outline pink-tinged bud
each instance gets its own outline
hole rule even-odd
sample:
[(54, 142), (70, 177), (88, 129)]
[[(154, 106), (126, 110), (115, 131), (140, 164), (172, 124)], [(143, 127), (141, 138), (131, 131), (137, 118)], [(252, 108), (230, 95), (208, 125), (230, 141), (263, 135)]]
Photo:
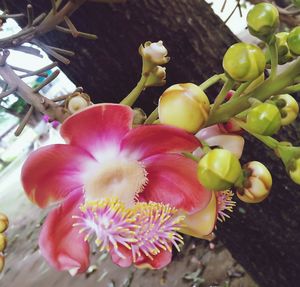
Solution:
[(220, 128), (221, 132), (225, 133), (236, 134), (241, 135), (243, 130), (241, 128), (237, 123), (237, 122), (231, 119), (229, 119), (226, 123), (222, 123), (218, 124), (219, 128)]
[(170, 58), (168, 57), (167, 56), (168, 52), (164, 45), (162, 41), (155, 42), (153, 43), (149, 41), (149, 42), (144, 43), (146, 44), (140, 46), (139, 51), (140, 55), (142, 56), (144, 60), (152, 63), (156, 65), (163, 65), (169, 62)]
[(85, 93), (80, 93), (78, 92), (73, 94), (69, 97), (68, 98), (65, 103), (65, 106), (72, 114), (81, 110), (91, 105), (91, 101), (89, 96)]
[(5, 257), (4, 256), (0, 254), (0, 273), (3, 271), (5, 263)]
[(4, 232), (8, 227), (9, 223), (9, 221), (6, 215), (2, 213), (0, 213), (0, 233)]
[(243, 184), (243, 187), (238, 189), (237, 195), (242, 202), (251, 203), (258, 203), (262, 201), (269, 195), (272, 185), (272, 177), (270, 173), (266, 167), (261, 163), (257, 161), (253, 161), (244, 165), (243, 167), (246, 177)]
[(164, 124), (171, 125), (185, 130), (192, 133), (196, 133), (205, 123), (208, 117), (210, 106), (208, 98), (201, 88), (194, 84), (190, 83), (183, 84), (177, 84), (170, 87), (163, 93), (159, 100), (158, 110), (160, 123)]
[(7, 245), (7, 240), (6, 236), (2, 233), (0, 233), (0, 252), (3, 252), (5, 249)]

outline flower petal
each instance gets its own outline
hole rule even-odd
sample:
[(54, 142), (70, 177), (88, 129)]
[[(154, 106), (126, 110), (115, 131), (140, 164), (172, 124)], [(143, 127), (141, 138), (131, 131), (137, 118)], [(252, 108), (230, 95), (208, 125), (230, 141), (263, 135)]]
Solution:
[(95, 162), (92, 156), (80, 148), (62, 144), (56, 144), (43, 147), (31, 153), (23, 166), (21, 176), (23, 186), (29, 198), (32, 201), (41, 207), (46, 207), (49, 203), (58, 201), (69, 195), (72, 191), (81, 187), (82, 185), (82, 178), (83, 172), (89, 163)]
[(161, 153), (170, 152), (181, 152), (185, 151), (190, 152), (196, 149), (200, 144), (198, 140), (192, 135), (180, 129), (173, 127), (162, 125), (144, 125), (131, 130), (123, 139), (121, 147), (122, 151), (129, 155), (129, 154), (134, 155), (135, 159), (143, 159), (150, 156)]
[(61, 205), (57, 208), (51, 211), (47, 217), (43, 225), (39, 240), (39, 244), (42, 255), (45, 257), (49, 264), (59, 270), (68, 270), (73, 274), (83, 272), (89, 267), (89, 247), (88, 243), (84, 241), (84, 235), (79, 233), (78, 227), (73, 227), (74, 219), (71, 217), (79, 213), (79, 205), (83, 199), (76, 194), (71, 196)]
[(204, 128), (197, 132), (195, 136), (199, 139), (202, 140), (206, 141), (206, 139), (211, 137), (214, 136), (223, 134), (218, 125), (215, 125)]
[(121, 255), (122, 253), (122, 257), (117, 253), (115, 251), (113, 247), (110, 252), (111, 258), (114, 264), (118, 265), (118, 266), (126, 268), (127, 267), (131, 266), (132, 262), (133, 264), (132, 254), (131, 250), (122, 245), (119, 245), (118, 247), (118, 251)]
[(121, 139), (131, 128), (133, 117), (133, 112), (131, 108), (125, 105), (113, 104), (96, 104), (98, 105), (93, 105), (69, 117), (63, 124), (61, 128), (61, 134), (66, 141), (72, 145), (78, 146), (90, 152), (98, 160), (103, 158), (103, 156), (110, 156), (112, 152), (114, 155), (119, 151)]
[(151, 201), (168, 204), (178, 209), (182, 209), (189, 213), (196, 212), (206, 207), (210, 200), (212, 193), (204, 188), (199, 182), (197, 178), (197, 163), (194, 161), (178, 154), (161, 154), (146, 158), (143, 162), (148, 173), (148, 179), (149, 181), (142, 193), (139, 194), (139, 200), (148, 202)]
[(213, 194), (209, 203), (206, 208), (200, 211), (193, 214), (187, 215), (183, 223), (184, 223), (184, 228), (181, 228), (180, 232), (196, 237), (200, 238), (207, 239), (214, 229), (217, 218), (217, 207), (216, 196)]
[(206, 143), (210, 146), (218, 146), (230, 151), (237, 156), (238, 160), (241, 156), (243, 151), (244, 144), (245, 141), (244, 141), (243, 137), (236, 135), (217, 135), (206, 139)]
[(135, 266), (138, 268), (142, 269), (146, 268), (155, 269), (159, 269), (163, 268), (169, 264), (171, 262), (172, 258), (172, 252), (170, 252), (166, 250), (161, 250), (157, 255), (153, 256), (153, 260), (148, 257), (144, 256), (142, 256), (135, 262)]

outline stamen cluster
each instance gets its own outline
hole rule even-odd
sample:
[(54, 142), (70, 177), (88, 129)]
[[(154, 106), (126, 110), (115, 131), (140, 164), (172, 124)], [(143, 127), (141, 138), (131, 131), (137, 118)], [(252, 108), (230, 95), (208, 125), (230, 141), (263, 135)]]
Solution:
[(225, 211), (233, 212), (233, 207), (236, 206), (236, 202), (232, 200), (234, 193), (230, 190), (226, 190), (222, 191), (216, 192), (217, 204), (217, 209), (218, 217), (217, 217), (220, 222), (223, 222), (227, 219), (225, 218), (230, 218), (230, 217)]
[(119, 250), (120, 244), (132, 251), (133, 262), (136, 262), (140, 257), (144, 255), (153, 260), (153, 256), (159, 254), (161, 250), (171, 250), (173, 244), (179, 251), (179, 245), (183, 243), (183, 237), (178, 232), (180, 229), (184, 216), (178, 214), (177, 209), (164, 204), (152, 202), (147, 203), (143, 202), (137, 202), (133, 208), (128, 208), (118, 199), (107, 198), (97, 201), (87, 202), (80, 207), (81, 212), (81, 216), (72, 216), (77, 221), (72, 225), (75, 227), (80, 227), (79, 232), (85, 234), (86, 241), (94, 237), (96, 245), (98, 246), (100, 251), (110, 251), (112, 250), (122, 258), (125, 256)]

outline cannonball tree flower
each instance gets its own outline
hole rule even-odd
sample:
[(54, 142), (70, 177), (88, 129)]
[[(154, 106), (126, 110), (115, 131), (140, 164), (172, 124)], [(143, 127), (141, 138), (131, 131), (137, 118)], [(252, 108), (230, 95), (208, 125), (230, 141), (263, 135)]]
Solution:
[(178, 247), (182, 242), (180, 231), (199, 237), (205, 237), (213, 232), (216, 219), (216, 197), (199, 183), (196, 175), (197, 163), (181, 154), (181, 152), (193, 152), (199, 145), (199, 141), (192, 135), (180, 129), (162, 125), (151, 125), (132, 128), (133, 111), (130, 107), (116, 104), (97, 104), (89, 107), (71, 116), (62, 124), (60, 132), (66, 143), (46, 146), (30, 154), (22, 169), (22, 180), (24, 188), (29, 198), (40, 207), (46, 207), (52, 203), (59, 202), (59, 206), (53, 209), (49, 214), (43, 225), (39, 240), (40, 251), (51, 265), (60, 270), (68, 270), (73, 274), (85, 271), (89, 265), (89, 240), (97, 245), (100, 250), (107, 250), (116, 264), (126, 268), (132, 264), (154, 268), (162, 268), (171, 261), (172, 246)]

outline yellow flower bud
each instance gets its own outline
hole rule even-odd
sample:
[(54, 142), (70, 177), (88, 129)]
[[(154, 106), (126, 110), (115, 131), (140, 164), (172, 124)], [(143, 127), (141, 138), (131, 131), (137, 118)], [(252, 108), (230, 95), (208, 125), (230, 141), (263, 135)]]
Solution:
[(292, 123), (297, 117), (299, 112), (299, 106), (297, 102), (291, 95), (287, 94), (283, 94), (271, 98), (274, 100), (277, 106), (280, 110), (281, 116), (281, 124), (284, 125), (288, 125)]
[(2, 213), (0, 213), (0, 233), (4, 232), (8, 227), (9, 223), (8, 219), (6, 215)]
[(72, 114), (85, 108), (91, 105), (90, 97), (86, 94), (77, 92), (79, 93), (75, 93), (68, 98), (65, 103), (65, 106)]
[(2, 233), (0, 233), (0, 252), (3, 252), (5, 249), (7, 244), (7, 240), (6, 236)]
[(3, 255), (0, 254), (0, 273), (3, 271), (5, 263), (5, 259)]
[(270, 173), (266, 167), (261, 163), (257, 161), (253, 161), (246, 164), (243, 168), (246, 173), (247, 177), (244, 183), (243, 188), (238, 189), (237, 195), (241, 201), (248, 203), (258, 203), (264, 200), (269, 194), (271, 189), (272, 183), (272, 177)]
[(208, 98), (201, 88), (194, 84), (190, 83), (183, 84), (177, 84), (170, 87), (163, 93), (159, 100), (158, 110), (160, 123), (164, 124), (171, 125), (185, 130), (192, 133), (196, 133), (205, 123), (208, 117), (210, 106)]

